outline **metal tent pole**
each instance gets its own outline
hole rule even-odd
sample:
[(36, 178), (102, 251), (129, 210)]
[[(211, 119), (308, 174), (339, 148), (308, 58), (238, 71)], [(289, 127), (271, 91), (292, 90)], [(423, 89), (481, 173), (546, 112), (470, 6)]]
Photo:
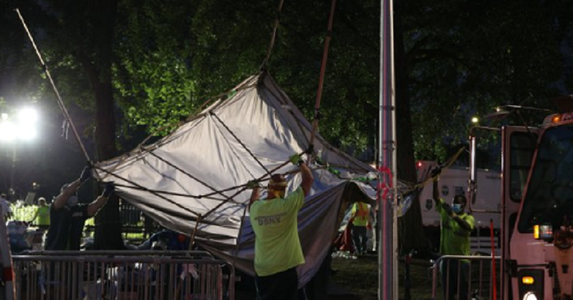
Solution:
[(378, 295), (379, 299), (391, 300), (398, 299), (398, 270), (397, 216), (395, 210), (397, 197), (396, 190), (396, 161), (395, 140), (396, 136), (395, 123), (395, 107), (393, 49), (392, 0), (382, 0), (381, 5), (380, 58), (380, 86), (379, 139), (378, 164), (379, 168), (378, 177), (379, 181), (377, 195), (379, 226), (380, 237), (378, 246), (379, 274), (379, 288)]

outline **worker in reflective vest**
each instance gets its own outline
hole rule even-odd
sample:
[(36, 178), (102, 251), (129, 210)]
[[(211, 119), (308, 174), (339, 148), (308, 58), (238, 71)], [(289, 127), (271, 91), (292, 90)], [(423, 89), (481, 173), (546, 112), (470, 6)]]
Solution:
[[(452, 201), (451, 206), (440, 198), (438, 186), (439, 176), (438, 171), (433, 171), (433, 198), (436, 205), (436, 209), (440, 215), (440, 222), (441, 226), (440, 235), (440, 255), (459, 255), (470, 256), (470, 235), (476, 221), (472, 215), (465, 212), (467, 201), (464, 195), (456, 195)], [(440, 268), (445, 299), (468, 299), (468, 292), (469, 260), (448, 259), (442, 261)]]
[(367, 230), (371, 229), (370, 205), (362, 202), (355, 202), (352, 208), (352, 212), (350, 220), (352, 224), (352, 236), (354, 244), (355, 252), (357, 254), (366, 254), (367, 250), (367, 244), (368, 240), (367, 235)]
[(298, 281), (297, 266), (305, 263), (298, 233), (298, 225), (297, 216), (304, 203), (304, 198), (309, 194), (313, 181), (313, 177), (309, 168), (299, 155), (296, 154), (290, 157), (290, 161), (299, 167), (302, 178), (301, 185), (286, 196), (287, 182), (283, 174), (273, 174), (269, 181), (266, 199), (259, 199), (259, 187), (257, 182), (250, 182), (246, 185), (253, 190), (249, 204), (250, 222), (255, 234), (255, 258), (254, 263), (257, 294), (259, 300), (293, 300), (297, 299)]
[(31, 223), (34, 222), (40, 229), (45, 230), (49, 227), (50, 223), (50, 207), (46, 204), (46, 200), (43, 196), (38, 199), (38, 206), (35, 213), (33, 219), (32, 217)]

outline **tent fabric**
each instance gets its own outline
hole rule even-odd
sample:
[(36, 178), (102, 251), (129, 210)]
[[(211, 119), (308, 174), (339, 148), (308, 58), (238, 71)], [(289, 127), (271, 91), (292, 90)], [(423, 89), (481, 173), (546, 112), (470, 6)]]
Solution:
[[(96, 164), (96, 172), (103, 181), (113, 181), (116, 186), (116, 194), (146, 213), (164, 227), (183, 233), (194, 235), (196, 244), (217, 256), (229, 260), (241, 271), (253, 276), (254, 236), (246, 209), (251, 193), (244, 185), (250, 180), (260, 180), (262, 186), (266, 186), (271, 173), (284, 173), (289, 183), (287, 193), (300, 185), (301, 180), (298, 168), (287, 162), (293, 153), (301, 153), (308, 148), (312, 125), (266, 72), (250, 77), (231, 91), (228, 96), (220, 99), (176, 129), (169, 135), (152, 144), (141, 146), (122, 156)], [(367, 164), (361, 162), (331, 146), (317, 132), (313, 144), (323, 164), (309, 163), (315, 179), (311, 192), (298, 216), (300, 237), (306, 263), (298, 269), (301, 286), (310, 280), (329, 251), (337, 232), (338, 223), (342, 216), (341, 207), (347, 201), (362, 200), (372, 202), (375, 196), (373, 185), (349, 180), (355, 177), (375, 176), (375, 170)], [(339, 175), (329, 172), (326, 165), (340, 171)]]

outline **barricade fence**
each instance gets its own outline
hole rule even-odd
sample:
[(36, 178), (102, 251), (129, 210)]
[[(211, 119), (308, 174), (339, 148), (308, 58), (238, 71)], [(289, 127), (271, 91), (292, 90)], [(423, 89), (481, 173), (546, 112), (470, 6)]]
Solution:
[[(494, 289), (499, 290), (499, 280), (500, 256), (495, 256), (492, 260), (492, 256), (470, 256), (444, 255), (437, 259), (430, 269), (432, 273), (432, 299), (438, 299), (481, 300), (485, 300), (494, 299)], [(493, 269), (495, 259), (495, 270)], [(500, 299), (498, 291), (497, 296)], [(493, 272), (496, 272), (496, 277)]]
[(234, 299), (234, 286), (235, 270), (228, 262), (216, 259), (207, 252), (197, 251), (39, 251), (13, 256), (14, 263), (16, 294), (18, 300), (74, 300), (78, 299), (87, 300), (103, 299), (118, 300), (177, 300), (181, 299), (190, 300), (212, 300)]

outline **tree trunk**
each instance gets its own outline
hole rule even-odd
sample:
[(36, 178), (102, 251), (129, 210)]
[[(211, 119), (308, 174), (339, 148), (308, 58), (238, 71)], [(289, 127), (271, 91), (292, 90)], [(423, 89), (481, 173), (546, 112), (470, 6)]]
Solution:
[[(395, 70), (396, 82), (396, 96), (397, 150), (397, 166), (398, 178), (414, 184), (417, 180), (415, 165), (410, 107), (408, 87), (408, 69), (403, 40), (402, 29), (398, 18), (395, 18), (394, 37)], [(413, 249), (422, 249), (426, 250), (428, 247), (424, 233), (420, 205), (417, 197), (405, 215), (400, 218), (398, 224), (398, 230), (399, 246), (400, 252), (404, 254), (409, 252)]]
[[(98, 1), (95, 7), (98, 11), (99, 19), (94, 21), (93, 44), (95, 49), (89, 49), (81, 54), (80, 61), (90, 80), (96, 99), (95, 141), (97, 154), (96, 160), (101, 161), (116, 156), (115, 135), (115, 124), (114, 103), (112, 86), (111, 69), (114, 26), (117, 7), (117, 2), (113, 0)], [(119, 199), (114, 194), (96, 216), (95, 221), (96, 226), (94, 244), (95, 249), (125, 249), (121, 233), (122, 229), (119, 211)], [(95, 50), (95, 57), (89, 57), (86, 53)]]

